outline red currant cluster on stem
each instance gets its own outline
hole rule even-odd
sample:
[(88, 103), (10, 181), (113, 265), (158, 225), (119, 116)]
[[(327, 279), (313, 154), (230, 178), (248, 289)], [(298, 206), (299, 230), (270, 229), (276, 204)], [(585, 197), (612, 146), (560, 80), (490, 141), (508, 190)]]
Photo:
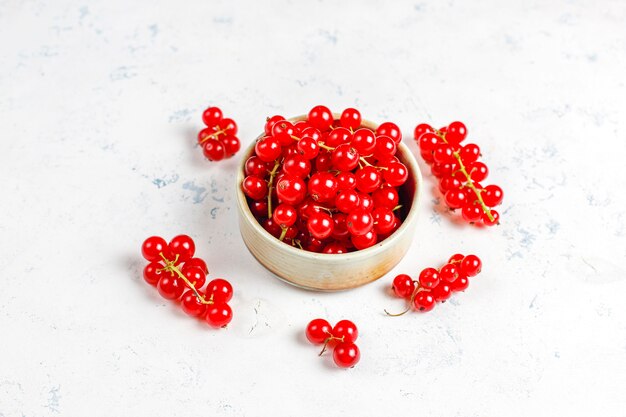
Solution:
[(503, 191), (498, 185), (481, 186), (480, 182), (486, 179), (488, 174), (488, 168), (484, 163), (478, 160), (481, 155), (479, 145), (471, 144), (460, 145), (467, 135), (467, 130), (463, 122), (455, 121), (448, 126), (437, 130), (426, 124), (420, 124), (415, 128), (414, 136), (419, 145), (421, 156), (431, 167), (431, 171), (439, 180), (439, 188), (448, 207), (452, 209), (461, 209), (462, 218), (471, 223), (481, 222), (486, 225), (491, 226), (499, 223), (499, 213), (492, 208), (502, 203)]
[(198, 141), (206, 158), (212, 161), (219, 161), (225, 158), (230, 158), (238, 152), (241, 146), (240, 141), (236, 135), (238, 130), (237, 125), (233, 119), (223, 117), (222, 109), (216, 107), (209, 107), (203, 113), (202, 118), (204, 123), (207, 127), (201, 130), (198, 134)]
[(305, 333), (308, 340), (314, 344), (323, 344), (323, 348), (319, 355), (321, 356), (326, 350), (328, 346), (333, 349), (333, 358), (336, 365), (343, 368), (347, 368), (355, 366), (358, 362), (360, 358), (360, 352), (358, 346), (354, 343), (358, 336), (358, 330), (356, 326), (352, 321), (346, 320), (340, 320), (333, 328), (327, 320), (319, 318), (311, 321), (307, 326)]
[(150, 262), (144, 268), (143, 275), (146, 282), (156, 287), (160, 295), (169, 300), (182, 300), (181, 305), (184, 312), (191, 316), (205, 319), (208, 324), (214, 327), (225, 327), (232, 319), (232, 311), (228, 303), (233, 294), (233, 288), (228, 281), (220, 278), (210, 281), (203, 291), (208, 271), (207, 265), (202, 259), (193, 257), (195, 252), (195, 244), (191, 237), (184, 235), (177, 235), (168, 244), (162, 237), (152, 236), (145, 240), (142, 246), (142, 256)]
[(408, 179), (407, 168), (395, 155), (402, 137), (398, 126), (390, 122), (383, 123), (375, 131), (361, 126), (361, 116), (357, 109), (349, 108), (344, 110), (339, 119), (335, 121), (330, 110), (324, 106), (315, 106), (308, 114), (307, 119), (293, 123), (278, 115), (268, 118), (265, 125), (265, 136), (257, 141), (254, 154), (245, 163), (245, 177), (242, 186), (252, 212), (262, 226), (271, 234), (282, 241), (308, 251), (338, 254), (368, 248), (392, 234), (401, 224), (398, 190)]
[(425, 268), (419, 275), (418, 280), (413, 280), (408, 274), (400, 274), (393, 279), (392, 289), (395, 295), (408, 300), (407, 309), (398, 314), (391, 314), (385, 311), (389, 316), (397, 316), (405, 314), (412, 308), (418, 311), (424, 312), (432, 310), (437, 302), (445, 302), (453, 292), (464, 291), (469, 285), (469, 277), (475, 276), (481, 271), (482, 265), (481, 260), (475, 255), (454, 254), (447, 263), (438, 270), (434, 268)]

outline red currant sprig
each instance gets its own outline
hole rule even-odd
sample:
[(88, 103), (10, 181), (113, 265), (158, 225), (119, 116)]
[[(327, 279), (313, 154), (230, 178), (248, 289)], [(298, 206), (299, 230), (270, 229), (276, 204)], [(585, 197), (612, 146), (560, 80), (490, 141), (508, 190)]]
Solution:
[(307, 326), (305, 333), (308, 340), (314, 344), (323, 344), (323, 348), (319, 354), (320, 357), (326, 350), (330, 346), (333, 350), (333, 359), (337, 366), (344, 368), (354, 367), (360, 359), (360, 352), (358, 347), (355, 343), (358, 336), (358, 330), (356, 326), (352, 321), (346, 320), (341, 320), (333, 327), (324, 319), (319, 318), (311, 321)]
[(146, 282), (156, 287), (160, 295), (169, 300), (178, 300), (182, 298), (181, 306), (185, 313), (194, 317), (204, 318), (208, 324), (214, 327), (225, 327), (232, 319), (232, 310), (228, 304), (233, 295), (232, 285), (225, 279), (218, 278), (209, 282), (203, 291), (208, 271), (206, 263), (202, 259), (193, 257), (195, 252), (195, 244), (190, 236), (184, 235), (178, 235), (171, 240), (168, 245), (162, 237), (152, 236), (145, 240), (142, 246), (142, 256), (150, 262), (144, 268), (143, 275)]
[(474, 277), (481, 271), (482, 263), (476, 255), (468, 255), (454, 254), (447, 263), (438, 270), (434, 268), (426, 268), (421, 271), (417, 280), (413, 280), (409, 275), (401, 274), (395, 277), (392, 284), (392, 290), (396, 296), (408, 300), (407, 308), (399, 314), (391, 314), (385, 310), (386, 314), (392, 316), (400, 316), (412, 309), (423, 312), (432, 310), (437, 302), (445, 302), (453, 292), (464, 291), (469, 285), (468, 277)]
[(392, 234), (401, 224), (401, 219), (397, 214), (400, 208), (398, 191), (408, 178), (408, 169), (396, 158), (397, 146), (401, 139), (400, 129), (393, 122), (382, 123), (375, 131), (361, 126), (361, 116), (357, 109), (347, 108), (336, 121), (326, 106), (316, 106), (309, 112), (307, 119), (293, 123), (278, 115), (267, 118), (265, 126), (265, 136), (256, 141), (254, 154), (245, 162), (245, 177), (241, 185), (251, 210), (261, 225), (271, 234), (282, 241), (305, 250), (335, 254), (368, 248)]
[(236, 135), (238, 128), (234, 120), (229, 118), (224, 118), (221, 109), (217, 107), (209, 107), (203, 113), (202, 118), (204, 123), (207, 127), (201, 130), (198, 134), (198, 143), (201, 145), (204, 156), (211, 161), (218, 161), (226, 158), (230, 158), (238, 152), (241, 146), (240, 141)]
[(486, 165), (478, 160), (481, 155), (479, 145), (471, 144), (460, 145), (467, 135), (467, 130), (463, 122), (455, 121), (448, 126), (437, 130), (426, 124), (420, 124), (415, 128), (414, 136), (419, 145), (421, 156), (431, 167), (431, 171), (439, 180), (439, 190), (443, 195), (447, 206), (452, 210), (461, 209), (462, 218), (471, 223), (481, 222), (486, 225), (491, 226), (499, 223), (499, 213), (492, 208), (502, 203), (503, 195), (502, 189), (496, 185), (490, 185), (483, 187), (480, 183), (488, 176), (488, 169)]

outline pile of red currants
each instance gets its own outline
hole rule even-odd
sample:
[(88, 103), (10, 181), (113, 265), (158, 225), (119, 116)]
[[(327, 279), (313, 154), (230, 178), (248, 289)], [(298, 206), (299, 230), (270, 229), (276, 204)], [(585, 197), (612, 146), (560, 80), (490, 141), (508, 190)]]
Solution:
[(230, 283), (226, 280), (219, 278), (210, 281), (203, 291), (208, 271), (207, 265), (202, 259), (193, 257), (195, 252), (195, 244), (191, 237), (184, 235), (178, 235), (171, 240), (169, 244), (160, 236), (152, 236), (145, 240), (142, 246), (142, 256), (150, 262), (144, 268), (143, 275), (146, 282), (156, 287), (160, 295), (169, 300), (178, 300), (182, 298), (181, 307), (186, 314), (195, 317), (204, 318), (208, 324), (214, 327), (224, 327), (232, 320), (232, 311), (227, 302), (233, 297), (233, 289)]
[(462, 218), (471, 223), (480, 223), (491, 226), (499, 223), (499, 213), (492, 208), (502, 203), (503, 191), (499, 186), (495, 185), (482, 186), (480, 182), (486, 179), (489, 171), (486, 165), (478, 160), (481, 155), (478, 145), (470, 143), (465, 145), (461, 144), (467, 135), (467, 128), (462, 122), (456, 121), (447, 126), (437, 130), (426, 124), (420, 124), (415, 128), (414, 136), (419, 145), (421, 156), (431, 167), (431, 171), (439, 180), (439, 190), (443, 195), (447, 206), (451, 209), (461, 209)]
[(345, 109), (337, 121), (326, 106), (315, 106), (308, 114), (308, 118), (293, 123), (278, 115), (268, 118), (265, 125), (265, 135), (256, 142), (254, 154), (245, 162), (245, 178), (241, 185), (252, 213), (268, 232), (285, 243), (308, 251), (338, 254), (368, 248), (383, 240), (395, 231), (402, 223), (398, 190), (408, 179), (408, 168), (395, 156), (402, 136), (398, 126), (390, 122), (383, 123), (375, 131), (361, 126), (361, 116), (358, 110), (351, 108)]
[(464, 291), (469, 285), (468, 277), (474, 277), (481, 271), (482, 265), (481, 260), (475, 255), (454, 254), (447, 263), (438, 270), (434, 268), (425, 268), (419, 275), (418, 280), (413, 280), (408, 274), (400, 274), (393, 279), (392, 290), (397, 297), (409, 300), (408, 308), (400, 314), (386, 314), (394, 316), (401, 315), (412, 309), (423, 312), (432, 310), (437, 302), (445, 302), (453, 292)]
[(233, 119), (223, 117), (222, 109), (216, 107), (209, 107), (203, 113), (202, 118), (204, 123), (207, 127), (201, 130), (198, 134), (198, 141), (206, 158), (212, 161), (218, 161), (226, 158), (230, 158), (238, 152), (241, 146), (240, 141), (236, 135), (238, 130), (237, 125)]
[(323, 344), (323, 348), (319, 355), (321, 356), (325, 351), (327, 347), (333, 348), (333, 359), (337, 366), (344, 368), (354, 367), (360, 359), (360, 352), (358, 346), (354, 343), (358, 336), (358, 330), (356, 326), (352, 321), (346, 320), (340, 320), (333, 328), (327, 320), (319, 318), (309, 322), (305, 331), (305, 335), (310, 342), (314, 344)]

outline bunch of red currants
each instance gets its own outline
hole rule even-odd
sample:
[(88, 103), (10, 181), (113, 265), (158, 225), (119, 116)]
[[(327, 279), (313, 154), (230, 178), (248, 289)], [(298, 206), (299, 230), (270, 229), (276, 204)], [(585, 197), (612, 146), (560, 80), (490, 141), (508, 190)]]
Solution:
[(310, 251), (337, 254), (368, 248), (383, 240), (395, 231), (401, 224), (399, 189), (407, 180), (409, 174), (406, 166), (395, 156), (402, 137), (399, 127), (391, 122), (382, 123), (376, 130), (361, 126), (361, 116), (358, 110), (351, 108), (345, 109), (337, 120), (326, 106), (315, 106), (308, 114), (307, 118), (293, 123), (278, 115), (268, 118), (265, 125), (265, 135), (256, 142), (254, 154), (245, 162), (245, 178), (241, 185), (253, 214), (267, 231), (285, 243)]
[(445, 127), (437, 130), (426, 124), (420, 124), (415, 128), (414, 136), (419, 145), (421, 156), (431, 167), (431, 171), (439, 180), (439, 189), (443, 196), (447, 206), (451, 209), (460, 209), (462, 218), (471, 223), (480, 223), (491, 226), (499, 223), (499, 213), (492, 208), (502, 203), (503, 197), (503, 191), (498, 185), (481, 186), (481, 182), (487, 178), (489, 170), (485, 164), (478, 160), (481, 155), (478, 145), (471, 143), (464, 145), (460, 144), (466, 139), (467, 131), (466, 127), (462, 122), (456, 121)]
[(445, 302), (453, 292), (464, 291), (469, 285), (468, 278), (476, 276), (481, 270), (483, 262), (475, 255), (469, 255), (455, 254), (438, 270), (434, 268), (425, 268), (419, 275), (418, 280), (413, 280), (408, 274), (400, 274), (393, 279), (392, 290), (397, 297), (409, 300), (408, 308), (400, 314), (388, 314), (393, 316), (402, 315), (412, 308), (418, 311), (424, 312), (432, 310), (437, 302)]
[(195, 249), (195, 244), (191, 237), (184, 235), (177, 235), (168, 244), (162, 237), (152, 236), (145, 240), (142, 246), (142, 256), (150, 262), (144, 267), (143, 275), (146, 282), (156, 287), (160, 295), (169, 300), (178, 300), (182, 298), (181, 307), (186, 314), (195, 317), (204, 318), (208, 324), (214, 327), (224, 327), (232, 320), (232, 311), (227, 302), (233, 297), (233, 289), (230, 283), (226, 280), (219, 278), (210, 281), (203, 291), (208, 271), (207, 265), (202, 259), (194, 257)]
[(233, 119), (223, 117), (222, 109), (216, 107), (209, 107), (203, 113), (202, 118), (204, 123), (207, 127), (201, 130), (198, 134), (198, 141), (206, 158), (212, 161), (218, 161), (226, 158), (230, 158), (238, 152), (241, 146), (240, 141), (236, 135), (238, 129), (237, 125)]
[(333, 328), (327, 320), (319, 318), (311, 321), (307, 326), (305, 333), (308, 340), (314, 344), (323, 344), (323, 348), (319, 355), (321, 356), (325, 351), (327, 347), (333, 348), (333, 359), (337, 366), (347, 368), (355, 366), (358, 362), (360, 358), (360, 352), (358, 346), (354, 343), (358, 336), (358, 330), (355, 324), (349, 320), (340, 320)]

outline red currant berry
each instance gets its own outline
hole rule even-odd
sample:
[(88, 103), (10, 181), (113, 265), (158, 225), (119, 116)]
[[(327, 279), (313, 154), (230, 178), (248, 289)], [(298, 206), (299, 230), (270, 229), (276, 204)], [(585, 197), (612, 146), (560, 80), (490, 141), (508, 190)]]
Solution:
[(464, 256), (465, 255), (459, 254), (458, 253), (453, 255), (449, 258), (448, 263), (454, 264), (458, 264), (459, 263), (463, 260)]
[(356, 342), (358, 335), (358, 330), (356, 326), (352, 321), (348, 320), (341, 320), (334, 326), (331, 332), (333, 337), (341, 339), (342, 342)]
[(469, 282), (468, 278), (464, 276), (460, 276), (459, 278), (452, 283), (450, 284), (452, 292), (464, 291), (469, 286)]
[(275, 116), (269, 117), (266, 119), (266, 123), (264, 128), (266, 136), (271, 136), (273, 127), (278, 121), (284, 120), (286, 119), (282, 116), (278, 115), (273, 115)]
[(205, 291), (208, 296), (215, 302), (221, 302), (226, 303), (232, 299), (233, 293), (233, 288), (229, 281), (220, 278), (216, 278), (209, 282)]
[(242, 189), (244, 194), (253, 200), (259, 200), (265, 198), (267, 195), (268, 190), (267, 183), (262, 179), (256, 176), (247, 176), (244, 180), (242, 184)]
[(437, 286), (432, 289), (431, 293), (436, 302), (445, 302), (450, 296), (452, 292), (451, 283), (441, 281)]
[(353, 136), (351, 132), (347, 129), (339, 127), (330, 132), (323, 142), (330, 147), (337, 147), (343, 144), (349, 144)]
[(439, 183), (439, 189), (441, 193), (445, 195), (446, 192), (450, 190), (460, 189), (462, 185), (462, 183), (458, 178), (451, 176), (445, 176), (443, 177), (442, 177)]
[(360, 193), (359, 196), (360, 201), (360, 205), (359, 208), (367, 211), (370, 212), (374, 209), (374, 204), (373, 199), (370, 194), (364, 193)]
[(368, 211), (364, 209), (356, 209), (349, 213), (347, 217), (347, 227), (351, 235), (363, 235), (369, 232), (373, 229), (373, 219), (372, 214)]
[(276, 207), (273, 213), (273, 219), (280, 227), (284, 228), (292, 226), (296, 222), (297, 218), (297, 211), (293, 206), (283, 203)]
[(226, 154), (225, 148), (221, 141), (219, 141), (214, 139), (210, 139), (203, 143), (202, 148), (203, 153), (208, 160), (213, 161), (219, 161), (225, 158)]
[(199, 268), (203, 271), (206, 276), (209, 272), (207, 265), (205, 261), (199, 258), (192, 258), (184, 262), (184, 267), (195, 267)]
[(423, 290), (418, 292), (413, 301), (415, 309), (421, 312), (425, 312), (429, 311), (433, 309), (435, 305), (435, 300), (431, 292)]
[(282, 168), (285, 174), (301, 178), (304, 178), (308, 176), (311, 170), (311, 164), (309, 160), (300, 155), (296, 155), (288, 157), (284, 160)]
[(262, 227), (269, 233), (273, 236), (277, 238), (281, 235), (281, 231), (282, 231), (279, 225), (274, 222), (272, 218), (268, 218), (263, 222)]
[(145, 259), (152, 262), (157, 262), (163, 260), (161, 253), (165, 255), (164, 251), (165, 251), (167, 247), (167, 243), (162, 237), (156, 236), (151, 236), (144, 241), (142, 245), (142, 254)]
[(355, 188), (357, 184), (356, 177), (353, 173), (344, 171), (337, 174), (336, 178), (337, 182), (337, 187), (338, 191), (347, 190), (351, 190)]
[(210, 127), (217, 125), (222, 119), (223, 114), (220, 108), (216, 107), (210, 107), (203, 111), (202, 117), (204, 124)]
[(183, 294), (182, 299), (181, 305), (184, 312), (190, 316), (195, 317), (201, 317), (206, 313), (207, 305), (202, 303), (198, 298), (193, 291), (188, 291)]
[(325, 202), (333, 200), (336, 194), (338, 185), (334, 175), (328, 172), (317, 172), (311, 176), (308, 185), (308, 191), (314, 201)]
[(475, 144), (468, 144), (464, 146), (459, 149), (459, 155), (465, 165), (472, 163), (478, 160), (480, 153), (480, 148)]
[(480, 182), (487, 178), (489, 171), (487, 167), (484, 163), (478, 161), (467, 165), (466, 169), (469, 173), (472, 180), (476, 182)]
[(405, 165), (399, 162), (395, 162), (388, 165), (388, 169), (384, 171), (383, 175), (386, 182), (390, 185), (395, 187), (400, 186), (404, 184), (408, 178), (408, 171)]
[(418, 279), (421, 286), (425, 288), (433, 288), (437, 286), (440, 282), (439, 273), (436, 269), (432, 268), (424, 268), (419, 275)]
[(311, 343), (316, 344), (321, 344), (325, 342), (327, 338), (331, 336), (330, 331), (331, 333), (332, 328), (329, 322), (323, 319), (319, 318), (311, 321), (307, 326), (305, 333), (306, 337)]
[(461, 273), (465, 276), (472, 277), (477, 275), (481, 271), (482, 265), (481, 260), (475, 255), (467, 255), (462, 261), (460, 265), (460, 269)]
[(344, 254), (348, 252), (348, 250), (345, 244), (341, 242), (331, 242), (325, 246), (322, 252), (326, 254)]
[(314, 127), (321, 131), (325, 131), (329, 129), (333, 122), (333, 116), (331, 112), (326, 106), (319, 105), (312, 108), (308, 114), (308, 122)]
[(334, 168), (340, 171), (352, 171), (358, 165), (360, 156), (358, 152), (349, 144), (343, 144), (336, 147), (331, 156), (331, 160)]
[(347, 342), (337, 344), (333, 351), (333, 359), (337, 366), (344, 368), (349, 368), (355, 366), (359, 362), (360, 358), (360, 352), (356, 344)]
[(346, 108), (342, 113), (340, 117), (340, 123), (342, 127), (349, 129), (356, 130), (361, 124), (361, 119), (362, 121), (361, 115), (359, 111), (353, 108)]
[(227, 158), (233, 156), (240, 150), (241, 146), (240, 140), (235, 136), (229, 135), (221, 139), (225, 151), (225, 155)]
[(306, 186), (304, 182), (301, 178), (286, 175), (279, 179), (276, 184), (276, 190), (278, 198), (281, 202), (294, 206), (303, 201), (306, 196)]
[(331, 237), (336, 240), (344, 240), (349, 239), (350, 235), (346, 225), (346, 220), (347, 216), (343, 213), (335, 213), (332, 217), (334, 223), (332, 232)]
[(218, 126), (220, 130), (222, 130), (226, 132), (230, 135), (235, 135), (239, 129), (233, 119), (228, 118), (224, 118), (216, 124)]
[(457, 267), (453, 264), (448, 263), (441, 268), (439, 272), (439, 275), (441, 282), (446, 282), (450, 283), (454, 281), (458, 278), (459, 274)]
[(335, 205), (337, 209), (344, 213), (349, 213), (359, 207), (360, 202), (359, 195), (356, 191), (352, 190), (346, 190), (338, 193), (335, 199)]
[(416, 281), (412, 280), (410, 276), (406, 274), (400, 274), (395, 277), (392, 285), (392, 289), (396, 296), (402, 298), (409, 298), (413, 293), (416, 287)]
[(351, 241), (354, 246), (357, 250), (362, 250), (370, 247), (375, 245), (378, 240), (378, 236), (373, 230), (363, 235), (351, 235)]
[(455, 161), (454, 151), (451, 145), (443, 143), (445, 144), (440, 144), (436, 146), (433, 152), (433, 157), (435, 162), (441, 164), (447, 163), (451, 163)]
[(376, 143), (373, 155), (378, 160), (385, 160), (395, 155), (397, 148), (396, 144), (392, 139), (387, 136), (377, 136)]
[(324, 212), (318, 212), (311, 215), (307, 221), (307, 228), (310, 234), (314, 237), (320, 240), (323, 240), (329, 237), (332, 233), (334, 224), (332, 219), (329, 215)]
[(168, 246), (169, 252), (174, 258), (178, 262), (184, 262), (192, 258), (195, 252), (195, 244), (192, 238), (187, 235), (182, 234), (177, 236), (176, 236), (170, 241)]
[(419, 147), (421, 152), (427, 152), (429, 153), (433, 151), (438, 144), (442, 143), (441, 139), (436, 134), (431, 132), (427, 132), (422, 135), (419, 139)]
[(376, 130), (376, 136), (386, 136), (391, 138), (396, 144), (400, 143), (402, 139), (402, 135), (400, 130), (398, 126), (394, 123), (390, 122), (383, 122)]
[(252, 156), (248, 158), (245, 164), (244, 171), (246, 176), (256, 176), (260, 178), (264, 178), (269, 172), (267, 163), (263, 161), (257, 156)]
[(390, 234), (394, 230), (396, 223), (396, 218), (391, 210), (385, 207), (377, 207), (372, 211), (372, 215), (374, 222), (374, 231), (379, 235), (385, 235)]
[(143, 276), (146, 282), (153, 286), (156, 286), (158, 282), (161, 277), (161, 270), (164, 266), (159, 262), (149, 262), (144, 268), (143, 272)]
[(355, 131), (352, 137), (351, 144), (361, 155), (370, 155), (373, 153), (376, 146), (376, 138), (373, 132), (368, 129), (362, 128)]
[(456, 189), (447, 191), (444, 197), (446, 203), (450, 208), (454, 209), (462, 207), (465, 203), (467, 198), (465, 193), (462, 190)]
[(206, 281), (206, 275), (202, 269), (198, 267), (192, 266), (188, 266), (185, 264), (182, 268), (181, 272), (190, 283), (193, 284), (194, 288), (199, 289), (203, 287)]
[(448, 142), (453, 144), (457, 144), (461, 142), (465, 139), (467, 135), (467, 131), (466, 127), (463, 123), (459, 121), (455, 121), (450, 124), (447, 128), (445, 133), (445, 137)]
[(276, 160), (280, 156), (282, 152), (282, 148), (278, 139), (271, 136), (267, 136), (257, 141), (255, 145), (255, 151), (257, 155), (262, 161), (267, 162), (271, 162)]
[(315, 161), (315, 169), (320, 172), (324, 172), (329, 171), (332, 167), (331, 153), (326, 151), (320, 151)]
[(207, 310), (207, 314), (205, 318), (208, 324), (215, 328), (221, 327), (225, 327), (232, 319), (232, 310), (228, 304), (219, 302), (208, 306)]
[(292, 138), (295, 132), (293, 125), (291, 122), (284, 120), (276, 122), (273, 126), (272, 131), (272, 136), (276, 138), (280, 142), (281, 146), (288, 146), (295, 142)]
[(428, 132), (434, 132), (434, 130), (430, 125), (422, 123), (417, 125), (414, 130), (414, 139), (419, 141), (424, 134)]
[(300, 154), (306, 159), (310, 160), (316, 157), (319, 153), (319, 146), (317, 140), (310, 137), (305, 137), (298, 141), (296, 146)]
[(160, 295), (164, 298), (170, 300), (175, 300), (181, 297), (184, 291), (185, 287), (183, 281), (176, 277), (171, 274), (163, 274), (159, 281), (157, 285), (157, 289)]
[(373, 192), (372, 196), (374, 203), (374, 207), (384, 207), (392, 210), (398, 205), (399, 201), (399, 197), (397, 191), (394, 187), (388, 186), (384, 186), (379, 189)]
[(356, 171), (356, 188), (360, 191), (364, 193), (370, 193), (378, 189), (382, 181), (382, 178), (380, 173), (375, 167), (371, 166), (366, 166)]
[(503, 191), (499, 186), (495, 185), (488, 185), (482, 190), (481, 195), (485, 204), (489, 207), (494, 207), (502, 203), (503, 197)]
[(487, 213), (483, 213), (482, 216), (482, 220), (484, 224), (488, 226), (492, 226), (498, 224), (499, 224), (499, 214), (496, 210), (490, 209), (490, 213), (493, 219), (490, 219)]
[(471, 203), (470, 204), (464, 205), (461, 212), (464, 220), (471, 223), (481, 220), (483, 212), (482, 208), (478, 205)]

